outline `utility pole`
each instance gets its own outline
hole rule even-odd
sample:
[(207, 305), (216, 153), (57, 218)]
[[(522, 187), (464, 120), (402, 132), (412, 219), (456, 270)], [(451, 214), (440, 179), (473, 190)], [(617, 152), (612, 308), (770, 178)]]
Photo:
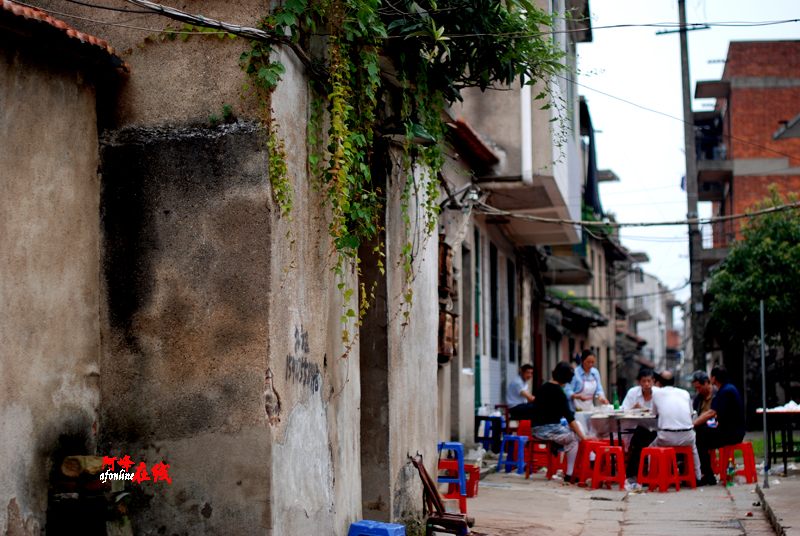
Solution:
[[(687, 219), (694, 219), (698, 218), (698, 189), (695, 135), (691, 93), (686, 20), (685, 0), (678, 0), (680, 23), (680, 36), (683, 102), (686, 169)], [(689, 254), (690, 264), (692, 347), (695, 370), (706, 370), (706, 364), (704, 338), (704, 318), (702, 285), (701, 236), (698, 223), (689, 223)]]

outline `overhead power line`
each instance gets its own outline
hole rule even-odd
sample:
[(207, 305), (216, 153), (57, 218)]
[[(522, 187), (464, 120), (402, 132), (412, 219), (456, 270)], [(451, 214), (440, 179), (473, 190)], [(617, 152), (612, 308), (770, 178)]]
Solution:
[(475, 205), (478, 211), (489, 215), (510, 217), (527, 221), (594, 228), (599, 227), (610, 227), (614, 228), (629, 227), (642, 227), (671, 226), (693, 224), (703, 224), (734, 220), (753, 217), (765, 214), (800, 208), (800, 202), (791, 203), (743, 214), (709, 217), (711, 218), (696, 218), (676, 221), (658, 222), (607, 222), (585, 221), (539, 217), (526, 214), (509, 212), (501, 210), (481, 202), (476, 202)]
[(628, 299), (632, 298), (636, 298), (654, 296), (673, 293), (682, 289), (689, 285), (689, 281), (687, 281), (682, 285), (672, 289), (667, 289), (651, 293), (630, 295), (615, 297), (610, 296), (602, 297), (582, 297), (572, 296), (565, 299), (568, 301), (572, 298), (580, 299), (588, 301), (597, 300), (601, 300), (618, 301), (623, 302)]
[(157, 15), (158, 14), (151, 10), (136, 10), (107, 6), (83, 2), (78, 0), (65, 0), (65, 1), (76, 4), (94, 8), (109, 10), (118, 12), (133, 13), (153, 15)]
[[(660, 28), (680, 28), (680, 24), (673, 22), (663, 22), (659, 23), (623, 24), (571, 29), (536, 32), (514, 32), (504, 33), (444, 34), (447, 38), (454, 39), (476, 37), (507, 37), (518, 39), (535, 37), (547, 35), (576, 33), (606, 29), (637, 28), (649, 27)], [(698, 23), (686, 24), (687, 29), (704, 29), (710, 27), (753, 27), (768, 26), (800, 22), (800, 19), (786, 19), (774, 21), (739, 21)], [(388, 36), (387, 39), (406, 38), (406, 35)], [(414, 16), (415, 14), (407, 13), (406, 16)]]
[[(131, 10), (73, 0), (65, 1), (94, 8), (122, 12), (149, 14), (158, 14), (172, 19), (206, 27), (221, 29), (233, 34), (252, 39), (265, 40), (271, 40), (275, 37), (260, 29), (236, 25), (206, 18), (201, 15), (193, 15), (178, 9), (145, 0), (124, 0), (146, 9), (142, 10)], [(767, 26), (800, 22), (800, 19), (786, 19), (773, 21), (728, 21), (687, 24), (687, 27), (752, 27)], [(449, 39), (487, 36), (500, 37), (527, 38), (548, 35), (584, 32), (587, 29), (578, 29), (557, 30), (541, 32), (517, 32), (497, 34), (461, 34), (455, 35), (445, 34)], [(659, 22), (655, 23), (627, 24), (599, 26), (591, 27), (591, 31), (606, 29), (635, 28), (640, 27), (673, 28), (679, 27), (679, 23), (671, 22)], [(164, 32), (164, 30), (144, 28), (134, 28), (157, 32)], [(93, 21), (100, 24), (115, 25), (114, 23), (99, 21)], [(407, 36), (388, 36), (387, 39), (398, 38), (403, 38)], [(413, 16), (418, 14), (400, 12), (405, 16)], [(59, 14), (63, 16), (73, 16), (65, 14)]]
[[(670, 118), (695, 127), (696, 126), (693, 122), (689, 122), (664, 112), (646, 107), (611, 94), (592, 88), (559, 75), (555, 76), (575, 85), (617, 100), (644, 110)], [(751, 145), (771, 152), (783, 156), (793, 159), (800, 159), (800, 156), (793, 156), (750, 141), (746, 140), (727, 134), (716, 132), (714, 133), (729, 139)]]

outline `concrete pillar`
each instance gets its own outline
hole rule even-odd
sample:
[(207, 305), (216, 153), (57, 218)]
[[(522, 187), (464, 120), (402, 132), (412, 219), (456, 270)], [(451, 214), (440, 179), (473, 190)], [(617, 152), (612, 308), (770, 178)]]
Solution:
[[(375, 299), (363, 321), (360, 332), (361, 358), (361, 449), (363, 518), (405, 524), (411, 533), (422, 526), (422, 483), (410, 460), (417, 453), (422, 454), (429, 473), (435, 474), (438, 402), (437, 343), (438, 309), (436, 237), (413, 232), (424, 227), (412, 223), (425, 217), (419, 209), (417, 197), (412, 198), (407, 213), (412, 224), (410, 233), (406, 230), (401, 205), (406, 203), (401, 197), (406, 176), (397, 167), (390, 171), (391, 161), (403, 161), (399, 154), (389, 158), (392, 147), (376, 148), (387, 156), (387, 160), (373, 170), (373, 179), (388, 195), (381, 224), (384, 230), (375, 242), (361, 245), (361, 278), (368, 289), (376, 280)], [(412, 304), (410, 309), (405, 305), (404, 296), (408, 289), (401, 251), (406, 244), (411, 244), (412, 266), (414, 271)], [(374, 250), (376, 246), (384, 253), (385, 275), (376, 267)], [(418, 175), (416, 181), (428, 180)], [(404, 310), (410, 313), (406, 320)]]

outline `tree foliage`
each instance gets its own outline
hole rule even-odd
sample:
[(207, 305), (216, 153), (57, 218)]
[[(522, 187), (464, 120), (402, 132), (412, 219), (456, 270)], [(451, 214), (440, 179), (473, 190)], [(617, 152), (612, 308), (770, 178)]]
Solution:
[[(757, 216), (742, 224), (741, 239), (733, 243), (727, 258), (709, 280), (708, 292), (714, 296), (710, 311), (711, 326), (719, 338), (732, 343), (749, 343), (760, 336), (760, 321), (759, 302), (764, 299), (765, 311), (765, 333), (768, 344), (783, 346), (786, 370), (791, 352), (800, 340), (800, 278), (797, 273), (800, 268), (800, 212), (797, 208)], [(776, 184), (770, 187), (771, 196), (755, 206), (757, 210), (783, 205), (787, 201), (778, 193)], [(789, 201), (796, 202), (796, 194)]]

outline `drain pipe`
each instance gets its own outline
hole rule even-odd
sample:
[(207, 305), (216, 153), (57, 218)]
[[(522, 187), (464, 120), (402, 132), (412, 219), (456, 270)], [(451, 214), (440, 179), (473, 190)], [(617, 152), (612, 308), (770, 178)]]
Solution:
[(532, 126), (531, 91), (531, 86), (523, 83), (520, 93), (521, 144), (521, 175), (523, 186), (532, 186), (533, 182)]

